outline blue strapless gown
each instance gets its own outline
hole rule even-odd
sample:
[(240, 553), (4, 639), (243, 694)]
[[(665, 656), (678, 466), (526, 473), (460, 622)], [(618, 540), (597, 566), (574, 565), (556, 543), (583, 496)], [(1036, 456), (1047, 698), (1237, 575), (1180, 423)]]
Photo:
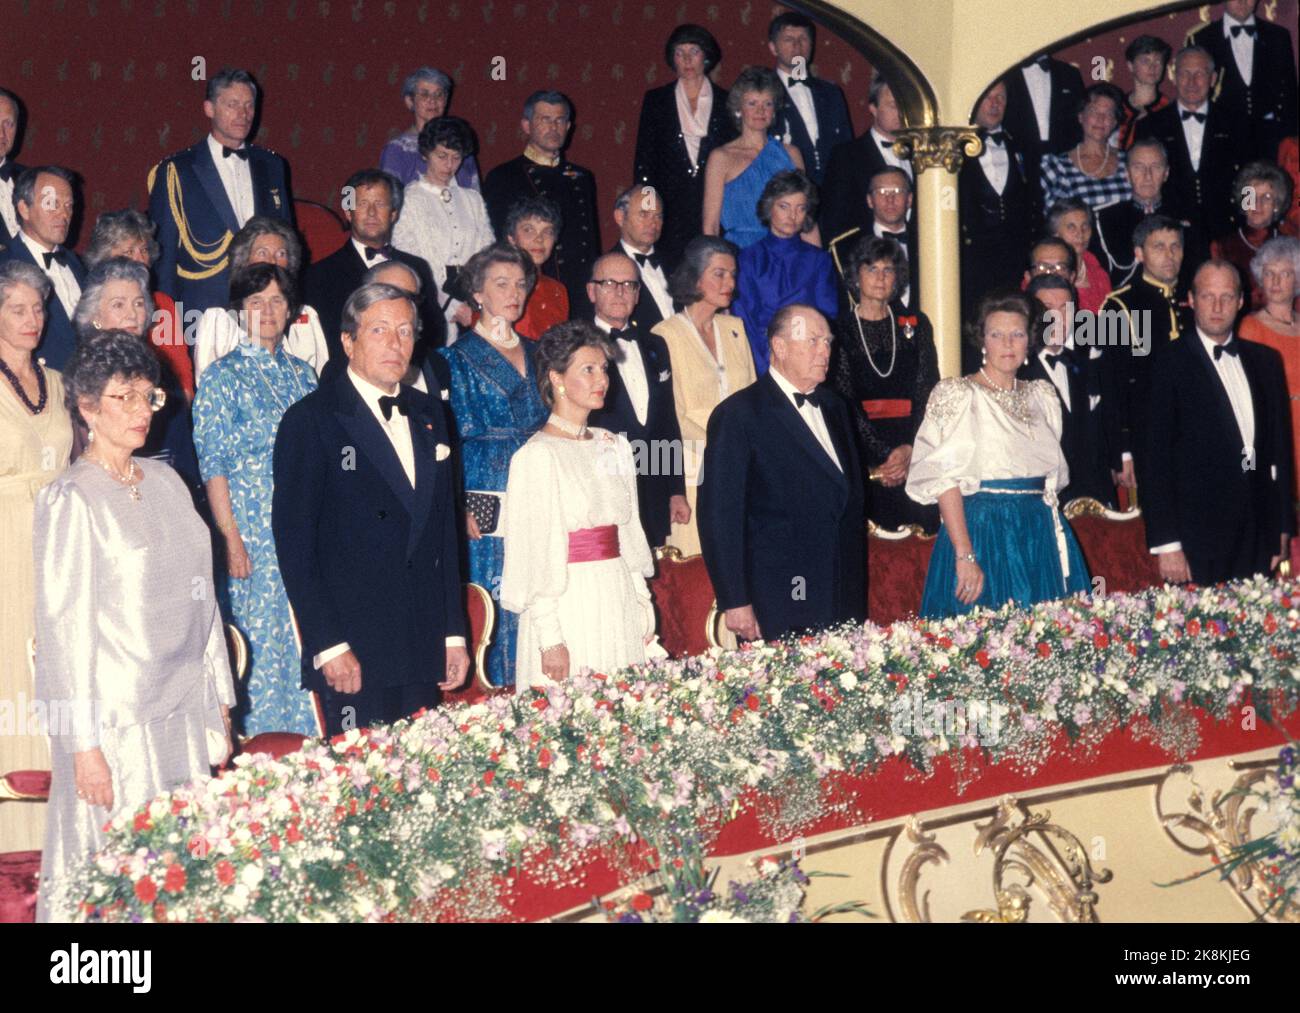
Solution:
[(724, 237), (742, 249), (758, 241), (768, 234), (768, 229), (761, 224), (757, 215), (757, 204), (768, 181), (779, 172), (792, 170), (796, 167), (779, 139), (771, 138), (745, 170), (737, 177), (724, 185), (720, 223)]
[(974, 554), (985, 576), (984, 589), (974, 605), (965, 605), (956, 598), (956, 557), (946, 526), (941, 526), (931, 556), (919, 615), (928, 619), (966, 614), (977, 606), (996, 609), (1010, 600), (1024, 607), (1090, 590), (1089, 576), (1083, 555), (1067, 520), (1056, 510), (1064, 536), (1069, 567), (1068, 577), (1063, 575), (1052, 509), (1042, 501), (1045, 478), (1036, 477), (983, 481), (980, 491), (962, 500)]

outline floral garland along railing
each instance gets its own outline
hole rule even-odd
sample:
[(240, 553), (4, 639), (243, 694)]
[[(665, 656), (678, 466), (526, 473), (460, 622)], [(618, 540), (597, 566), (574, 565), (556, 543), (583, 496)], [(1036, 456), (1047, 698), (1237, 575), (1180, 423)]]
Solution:
[(1300, 582), (1259, 579), (1206, 589), (1165, 589), (1054, 602), (954, 619), (842, 628), (801, 639), (647, 665), (612, 675), (579, 675), (552, 689), (440, 709), (403, 722), (308, 745), (286, 758), (242, 757), (223, 775), (173, 792), (111, 821), (108, 845), (73, 878), (61, 900), (78, 918), (96, 920), (391, 920), (507, 917), (509, 870), (526, 864), (535, 883), (578, 883), (583, 864), (634, 853), (652, 866), (679, 841), (716, 832), (744, 798), (760, 796), (778, 804), (764, 816), (772, 833), (792, 835), (816, 819), (837, 813), (870, 818), (823, 787), (832, 772), (866, 773), (900, 754), (925, 773), (936, 755), (978, 746), (989, 763), (1012, 763), (1032, 772), (1055, 751), (1089, 749), (1119, 727), (1148, 735), (1174, 756), (1188, 756), (1198, 744), (1191, 708), (1235, 719), (1248, 704), (1261, 722), (1294, 709), (1300, 686)]

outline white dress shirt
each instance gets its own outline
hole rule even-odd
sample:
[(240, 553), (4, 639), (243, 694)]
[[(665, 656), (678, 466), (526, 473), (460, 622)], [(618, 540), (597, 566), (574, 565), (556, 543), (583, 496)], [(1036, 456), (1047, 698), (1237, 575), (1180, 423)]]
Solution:
[[(648, 414), (649, 386), (639, 345), (636, 341), (623, 337), (614, 339), (624, 356), (622, 363), (617, 364), (619, 375), (631, 401), (638, 422), (644, 427)], [(593, 322), (603, 332), (609, 335), (613, 326), (596, 314)]]
[[(790, 101), (798, 111), (806, 127), (811, 142), (815, 145), (819, 136), (819, 130), (811, 88), (805, 83), (796, 83), (792, 86), (790, 82), (791, 75), (785, 71), (778, 68), (777, 73), (781, 80)], [(791, 143), (788, 133), (784, 143)]]
[(873, 126), (870, 132), (873, 140), (880, 152), (885, 162), (890, 166), (906, 172), (910, 179), (914, 175), (910, 160), (899, 157), (894, 151), (893, 142)]
[(1246, 20), (1240, 22), (1225, 12), (1223, 18), (1223, 33), (1230, 47), (1243, 82), (1248, 88), (1252, 82), (1255, 35), (1240, 31), (1234, 38), (1231, 29), (1233, 25), (1250, 26), (1258, 32), (1255, 15), (1251, 14)]
[(353, 236), (349, 238), (355, 250), (367, 268), (380, 264), (388, 262), (391, 258), (380, 250), (376, 250), (374, 255), (368, 259), (366, 255), (367, 247)]
[(1047, 361), (1048, 355), (1055, 355), (1065, 351), (1072, 351), (1074, 347), (1072, 335), (1065, 340), (1064, 346), (1044, 346), (1038, 354), (1039, 358), (1048, 377), (1056, 388), (1061, 397), (1066, 411), (1073, 411), (1070, 394), (1068, 371), (1064, 362), (1059, 360), (1052, 364)]
[[(19, 227), (12, 199), (14, 182), (17, 178), (7, 180), (0, 176), (0, 216), (6, 229), (6, 238), (17, 234)], [(8, 158), (0, 158), (0, 169), (6, 164)]]
[(796, 389), (780, 372), (773, 364), (769, 370), (771, 376), (807, 425), (819, 443), (839, 470), (843, 473), (843, 467), (834, 447), (821, 408), (807, 401), (800, 407), (795, 402), (794, 396)]
[(1180, 102), (1176, 104), (1186, 142), (1194, 171), (1199, 171), (1206, 125), (1206, 121), (1199, 121), (1194, 117), (1183, 119), (1182, 115), (1185, 110), (1189, 112), (1202, 113), (1208, 118), (1209, 102), (1205, 101), (1195, 109), (1189, 109)]
[[(1216, 362), (1214, 355), (1216, 344), (1197, 327), (1196, 333), (1212, 363), (1229, 399), (1242, 440), (1243, 462), (1250, 461), (1253, 465), (1255, 428), (1253, 402), (1248, 381), (1239, 355), (1221, 354)], [(1181, 542), (1171, 542), (1150, 549), (1152, 555), (1181, 550)], [(1234, 334), (1228, 340), (1234, 342), (1240, 341)]]
[[(669, 293), (667, 279), (661, 266), (653, 266), (647, 261), (644, 265), (639, 263), (640, 280), (650, 293), (659, 309), (662, 319), (669, 319), (674, 313), (672, 298)], [(635, 261), (638, 255), (646, 256), (655, 254), (653, 246), (645, 255), (620, 239), (620, 246), (624, 253)]]
[(1021, 68), (1036, 117), (1040, 141), (1047, 142), (1050, 135), (1050, 118), (1052, 97), (1051, 78), (1050, 71), (1042, 68), (1036, 63)]
[(208, 145), (224, 189), (241, 229), (254, 214), (255, 206), (250, 166), (247, 159), (232, 156), (226, 158), (223, 154), (223, 145), (209, 133)]
[(1009, 155), (1005, 142), (995, 141), (986, 136), (984, 140), (984, 149), (978, 161), (989, 183), (1000, 196), (1003, 192), (1008, 179), (1009, 171)]
[[(379, 398), (391, 395), (362, 378), (349, 367), (346, 374), (390, 441), (411, 484), (414, 488), (416, 472), (412, 437), (407, 416), (393, 410), (391, 419), (386, 420), (379, 406)], [(313, 667), (320, 670), (324, 664), (350, 650), (349, 643), (343, 642), (321, 652), (313, 657)], [(465, 637), (450, 636), (445, 639), (446, 646), (465, 646)]]
[(75, 310), (81, 294), (81, 287), (70, 267), (61, 264), (56, 260), (51, 260), (47, 268), (43, 254), (55, 252), (63, 248), (57, 246), (48, 251), (40, 244), (24, 231), (19, 230), (18, 235), (31, 254), (37, 265), (48, 277), (53, 287), (54, 292), (64, 309), (69, 320), (73, 318)]

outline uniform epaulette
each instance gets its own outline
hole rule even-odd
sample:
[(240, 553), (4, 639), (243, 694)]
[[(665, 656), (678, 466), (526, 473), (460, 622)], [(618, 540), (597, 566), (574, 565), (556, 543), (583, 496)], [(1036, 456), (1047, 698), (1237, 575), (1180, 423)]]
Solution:
[(839, 244), (844, 240), (857, 234), (863, 232), (862, 227), (858, 226), (845, 231), (831, 240), (828, 246), (838, 273), (843, 275), (844, 271), (844, 267), (839, 256)]

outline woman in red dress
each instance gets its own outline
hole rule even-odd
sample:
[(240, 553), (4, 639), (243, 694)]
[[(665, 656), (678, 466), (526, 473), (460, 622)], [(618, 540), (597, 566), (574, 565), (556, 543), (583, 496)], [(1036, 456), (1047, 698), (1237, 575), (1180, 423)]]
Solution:
[[(1279, 235), (1279, 223), (1290, 205), (1293, 188), (1289, 177), (1276, 163), (1260, 160), (1249, 163), (1240, 170), (1234, 183), (1234, 190), (1238, 195), (1238, 224), (1234, 231), (1215, 240), (1211, 245), (1212, 256), (1227, 260), (1236, 266), (1244, 283), (1252, 278), (1251, 264), (1264, 244)], [(1251, 285), (1251, 298), (1247, 306), (1257, 309), (1265, 304), (1265, 295), (1259, 283)]]

